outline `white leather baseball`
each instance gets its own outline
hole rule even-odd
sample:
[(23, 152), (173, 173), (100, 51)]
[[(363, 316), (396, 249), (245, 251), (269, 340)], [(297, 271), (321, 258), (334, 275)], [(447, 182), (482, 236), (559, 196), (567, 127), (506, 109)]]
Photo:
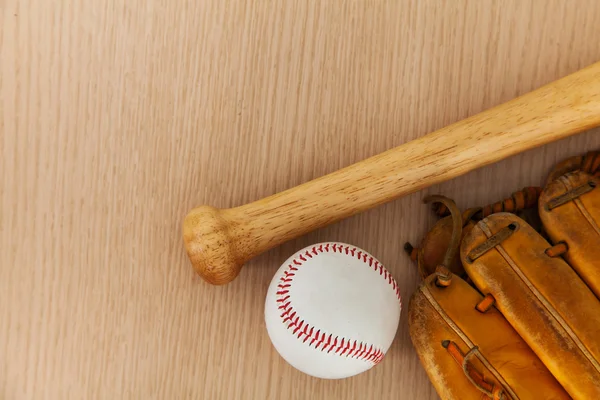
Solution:
[(381, 263), (365, 250), (344, 243), (328, 242), (310, 246), (298, 251), (282, 264), (274, 276), (269, 287), (265, 304), (265, 318), (268, 335), (279, 354), (295, 368), (311, 376), (327, 379), (336, 379), (350, 377), (371, 369), (381, 361), (394, 340), (397, 331), (402, 305), (402, 301), (397, 283)]

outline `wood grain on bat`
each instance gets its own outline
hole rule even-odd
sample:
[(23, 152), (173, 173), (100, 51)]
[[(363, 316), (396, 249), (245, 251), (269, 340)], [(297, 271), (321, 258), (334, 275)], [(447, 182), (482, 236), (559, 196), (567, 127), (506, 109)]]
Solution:
[(205, 205), (191, 211), (185, 219), (183, 232), (186, 248), (193, 266), (202, 277), (212, 284), (226, 284), (237, 276), (244, 262), (273, 247), (313, 230), (426, 187), (461, 175), (472, 170), (544, 144), (572, 135), (600, 124), (600, 62), (512, 100), (387, 151), (327, 175), (255, 202), (231, 209), (219, 210)]

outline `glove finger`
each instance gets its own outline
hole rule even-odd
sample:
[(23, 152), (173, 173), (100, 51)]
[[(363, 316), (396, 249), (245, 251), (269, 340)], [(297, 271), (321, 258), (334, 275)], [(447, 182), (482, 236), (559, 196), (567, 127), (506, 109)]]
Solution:
[(498, 309), (572, 397), (584, 399), (600, 398), (600, 303), (593, 293), (568, 264), (560, 257), (549, 257), (545, 251), (552, 246), (538, 232), (517, 216), (507, 213), (498, 213), (480, 221), (465, 237), (461, 246), (461, 259), (468, 274), (481, 293), (490, 294), (495, 298)]

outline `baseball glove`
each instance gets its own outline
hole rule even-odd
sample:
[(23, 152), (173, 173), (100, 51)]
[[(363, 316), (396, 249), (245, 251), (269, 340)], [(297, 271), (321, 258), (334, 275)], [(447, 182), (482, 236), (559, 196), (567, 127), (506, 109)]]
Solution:
[(491, 206), (460, 211), (451, 199), (441, 196), (429, 196), (426, 202), (435, 204), (435, 212), (442, 217), (417, 248), (407, 244), (405, 248), (418, 265), (423, 280), (409, 301), (409, 326), (411, 338), (421, 362), (441, 399), (600, 399), (600, 188), (600, 152), (590, 152), (584, 156), (571, 158), (557, 165), (549, 175), (543, 188), (526, 188)]

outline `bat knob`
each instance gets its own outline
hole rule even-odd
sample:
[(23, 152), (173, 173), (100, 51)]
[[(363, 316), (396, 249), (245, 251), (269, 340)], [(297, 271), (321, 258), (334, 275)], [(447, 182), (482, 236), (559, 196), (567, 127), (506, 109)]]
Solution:
[(237, 257), (229, 230), (230, 225), (223, 215), (222, 210), (209, 206), (201, 206), (190, 211), (185, 218), (183, 226), (183, 239), (188, 256), (195, 271), (206, 281), (214, 285), (223, 285), (235, 280), (241, 269), (244, 262)]

